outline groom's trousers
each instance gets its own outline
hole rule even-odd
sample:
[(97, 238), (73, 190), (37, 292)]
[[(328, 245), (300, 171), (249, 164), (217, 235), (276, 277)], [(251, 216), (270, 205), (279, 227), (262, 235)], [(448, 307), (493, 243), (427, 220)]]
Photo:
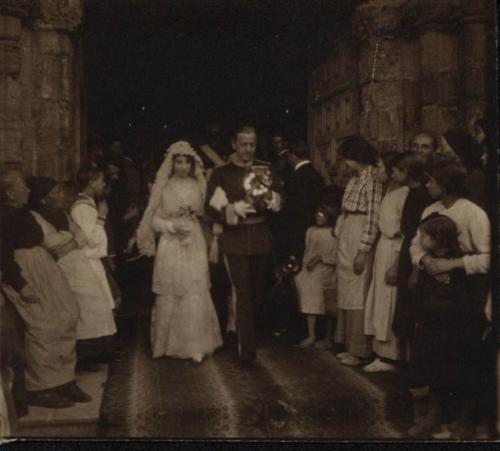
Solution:
[(241, 358), (251, 357), (255, 355), (257, 344), (255, 328), (255, 314), (258, 304), (264, 300), (265, 288), (266, 268), (267, 254), (251, 255), (245, 255), (225, 254), (230, 279), (235, 288), (236, 294), (236, 325), (239, 342), (239, 354)]

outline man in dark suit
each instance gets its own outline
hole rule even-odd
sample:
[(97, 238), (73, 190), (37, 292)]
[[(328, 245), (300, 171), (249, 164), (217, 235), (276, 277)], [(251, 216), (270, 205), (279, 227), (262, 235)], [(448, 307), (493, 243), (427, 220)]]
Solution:
[[(232, 139), (233, 154), (229, 158), (227, 164), (214, 168), (207, 190), (207, 213), (217, 222), (223, 224), (223, 231), (219, 239), (220, 250), (224, 255), (230, 279), (236, 290), (236, 325), (238, 337), (240, 362), (244, 366), (252, 365), (256, 356), (255, 307), (262, 299), (265, 280), (266, 260), (271, 251), (271, 234), (268, 223), (269, 212), (279, 210), (281, 205), (281, 185), (273, 173), (269, 163), (255, 160), (257, 138), (254, 126), (244, 125), (237, 128)], [(259, 179), (264, 183), (257, 183)]]
[[(293, 169), (289, 161), (288, 154), (288, 142), (284, 134), (277, 129), (271, 136), (271, 140), (273, 153), (273, 168), (282, 183), (283, 190), (289, 179), (293, 174)], [(270, 225), (273, 236), (273, 263), (277, 266), (283, 263), (288, 256), (287, 218), (281, 212), (270, 217)]]
[(304, 141), (297, 141), (290, 146), (288, 153), (289, 162), (293, 169), (293, 173), (285, 186), (287, 197), (285, 208), (285, 215), (288, 226), (289, 255), (294, 255), (300, 263), (301, 262), (305, 251), (305, 238), (307, 229), (315, 223), (315, 212), (320, 203), (325, 186), (322, 178), (319, 173), (315, 170), (310, 160), (310, 149)]
[(293, 174), (293, 170), (289, 162), (288, 155), (288, 142), (284, 134), (279, 131), (277, 131), (271, 135), (271, 141), (273, 152), (273, 167), (275, 171), (278, 176), (284, 183)]

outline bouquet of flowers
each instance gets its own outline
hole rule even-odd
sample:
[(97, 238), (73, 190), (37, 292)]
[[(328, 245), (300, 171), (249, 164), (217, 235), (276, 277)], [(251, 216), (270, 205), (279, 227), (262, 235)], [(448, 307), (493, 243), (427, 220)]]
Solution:
[(177, 217), (186, 219), (191, 221), (195, 221), (196, 219), (196, 211), (191, 208), (191, 206), (187, 206), (185, 207), (180, 207), (178, 211)]
[(190, 242), (190, 236), (193, 229), (194, 224), (192, 223), (196, 222), (196, 211), (189, 206), (180, 207), (172, 221), (173, 221), (176, 233), (177, 236), (181, 244), (185, 245)]
[(271, 186), (273, 181), (271, 172), (269, 167), (265, 166), (252, 166), (244, 178), (243, 183), (246, 193), (245, 199), (250, 205), (254, 206), (257, 211), (264, 211), (272, 200), (272, 193)]
[(288, 281), (300, 271), (300, 265), (295, 256), (292, 255), (282, 264), (276, 268), (275, 273), (278, 285)]

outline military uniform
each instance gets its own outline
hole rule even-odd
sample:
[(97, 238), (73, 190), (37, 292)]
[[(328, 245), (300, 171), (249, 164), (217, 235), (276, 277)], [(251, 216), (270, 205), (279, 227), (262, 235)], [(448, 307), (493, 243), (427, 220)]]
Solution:
[[(231, 157), (228, 163), (214, 169), (208, 185), (207, 196), (207, 213), (216, 221), (224, 225), (224, 230), (219, 239), (220, 249), (224, 256), (228, 267), (230, 279), (236, 290), (236, 325), (238, 333), (240, 357), (244, 361), (254, 360), (256, 348), (255, 325), (255, 305), (262, 297), (265, 280), (266, 260), (272, 249), (271, 233), (268, 223), (269, 210), (261, 205), (256, 207), (256, 213), (248, 214), (246, 218), (239, 217), (235, 219), (233, 206), (235, 202), (245, 200), (247, 193), (243, 182), (254, 166), (266, 166), (273, 173), (270, 163), (255, 160), (251, 166), (244, 167), (237, 164)], [(270, 190), (282, 195), (282, 185), (277, 177), (273, 175)], [(221, 189), (226, 198), (225, 204), (214, 208), (213, 199)]]

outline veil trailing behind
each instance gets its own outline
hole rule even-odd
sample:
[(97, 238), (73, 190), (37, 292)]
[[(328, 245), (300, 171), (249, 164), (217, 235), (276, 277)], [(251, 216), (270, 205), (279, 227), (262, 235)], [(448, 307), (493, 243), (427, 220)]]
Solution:
[(179, 141), (174, 143), (167, 149), (165, 159), (157, 173), (151, 192), (147, 207), (144, 214), (137, 231), (137, 244), (140, 252), (149, 256), (154, 256), (156, 252), (155, 247), (155, 233), (152, 227), (152, 221), (154, 213), (160, 205), (162, 193), (173, 173), (173, 164), (174, 156), (181, 155), (191, 156), (195, 162), (195, 176), (200, 188), (201, 193), (206, 196), (206, 181), (204, 175), (204, 170), (203, 163), (201, 159), (188, 142), (184, 141)]
[[(173, 144), (168, 150), (165, 160), (157, 174), (152, 190), (150, 199), (137, 233), (138, 245), (142, 254), (155, 255), (152, 289), (156, 296), (151, 319), (151, 340), (153, 357), (169, 356), (179, 358), (190, 358), (197, 361), (210, 354), (222, 344), (217, 316), (211, 299), (207, 247), (198, 217), (202, 216), (205, 198), (206, 187), (201, 160), (188, 143), (180, 141)], [(188, 156), (194, 159), (194, 176), (173, 176), (174, 162), (176, 156)], [(159, 238), (157, 246), (155, 239), (156, 234)]]

